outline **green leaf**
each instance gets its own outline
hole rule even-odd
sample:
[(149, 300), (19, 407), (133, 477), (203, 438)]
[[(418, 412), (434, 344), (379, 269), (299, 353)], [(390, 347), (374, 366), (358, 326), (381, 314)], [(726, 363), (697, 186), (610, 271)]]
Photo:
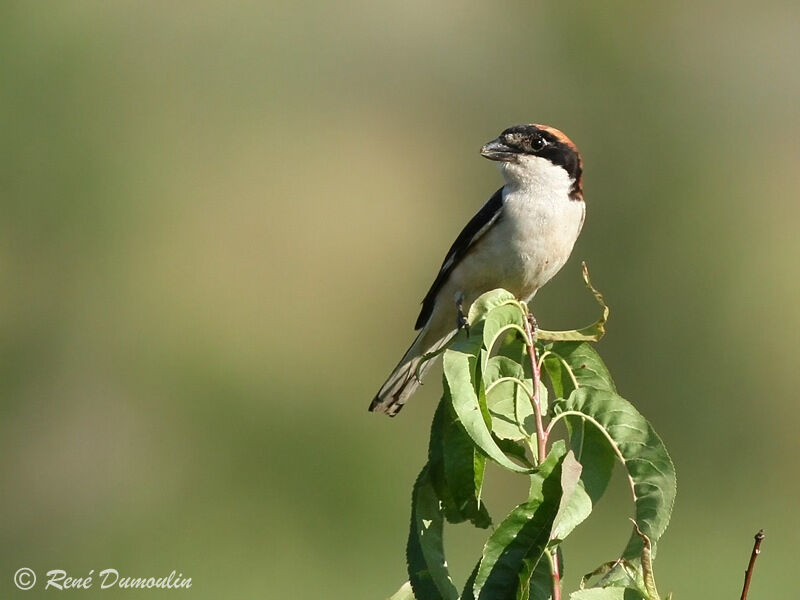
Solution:
[(396, 593), (391, 596), (388, 600), (416, 600), (410, 582), (405, 582)]
[(467, 341), (457, 341), (444, 355), (443, 367), (454, 410), (465, 429), (474, 442), (486, 455), (502, 466), (516, 472), (527, 473), (531, 470), (518, 465), (508, 458), (493, 439), (483, 412), (488, 413), (485, 403), (481, 405), (479, 396), (476, 392), (475, 380), (478, 376), (477, 367), (477, 359), (480, 349), (477, 349)]
[(535, 421), (533, 408), (530, 397), (532, 388), (532, 381), (525, 378), (525, 374), (521, 365), (504, 356), (494, 356), (488, 360), (483, 375), (483, 380), (486, 391), (487, 404), (492, 420), (492, 431), (496, 436), (506, 439), (519, 440), (528, 439), (535, 431)]
[(495, 441), (505, 454), (518, 460), (531, 471), (535, 470), (535, 465), (530, 460), (525, 446), (517, 441), (497, 438), (496, 437)]
[[(619, 559), (612, 562), (604, 563), (592, 572), (583, 576), (579, 585), (580, 590), (595, 588), (627, 588), (637, 592), (636, 598), (647, 598), (641, 568), (637, 565), (624, 559)], [(587, 585), (592, 578), (599, 578), (594, 585)]]
[(460, 597), (460, 600), (475, 600), (474, 591), (474, 585), (477, 575), (480, 564), (480, 560), (475, 566), (472, 571), (465, 584), (465, 586)]
[(523, 321), (525, 317), (519, 304), (507, 304), (494, 308), (486, 315), (483, 332), (483, 345), (490, 354), (498, 342), (504, 339), (509, 334), (519, 334), (524, 341), (527, 337)]
[[(615, 392), (615, 387), (606, 366), (593, 347), (589, 343), (559, 342), (546, 345), (543, 364), (557, 397), (565, 398), (576, 389), (575, 384)], [(607, 488), (611, 478), (616, 455), (602, 431), (591, 425), (587, 426), (584, 419), (570, 417), (565, 419), (569, 433), (569, 445), (582, 466), (581, 483), (590, 501), (589, 510), (598, 502)]]
[[(655, 555), (655, 543), (665, 530), (669, 521), (676, 493), (676, 480), (674, 466), (662, 441), (644, 417), (626, 400), (612, 392), (589, 387), (581, 387), (557, 405), (558, 418), (568, 415), (572, 418), (580, 418), (600, 430), (615, 453), (625, 466), (631, 486), (635, 504), (635, 520), (641, 530), (653, 543), (653, 555)], [(640, 559), (643, 547), (642, 539), (634, 530), (622, 557), (631, 560)]]
[[(528, 596), (529, 600), (550, 600), (552, 596), (553, 581), (552, 576), (550, 559), (545, 555), (535, 566), (529, 579)], [(526, 600), (524, 594), (518, 593), (517, 600)]]
[(526, 379), (531, 379), (530, 362), (527, 352), (526, 340), (518, 336), (506, 338), (500, 347), (495, 349), (495, 356), (504, 356), (523, 366), (526, 377)]
[(471, 328), (486, 319), (487, 314), (494, 308), (508, 304), (513, 304), (518, 303), (513, 294), (503, 289), (496, 289), (485, 293), (478, 297), (472, 304), (468, 312), (467, 320)]
[(605, 588), (591, 588), (577, 591), (570, 594), (570, 600), (647, 600), (640, 593), (633, 589), (618, 587), (607, 587)]
[(444, 385), (445, 391), (434, 416), (429, 445), (429, 461), (430, 477), (437, 495), (442, 502), (445, 518), (452, 523), (460, 523), (470, 519), (476, 527), (485, 528), (492, 523), (485, 506), (479, 501), (485, 467), (486, 458), (475, 446), (459, 421), (453, 409), (447, 386)]
[(576, 459), (572, 451), (566, 455), (562, 464), (562, 477), (561, 482), (562, 496), (558, 512), (554, 522), (551, 540), (556, 544), (562, 541), (583, 521), (588, 517), (592, 509), (592, 501), (586, 492), (580, 479), (583, 467)]
[[(547, 388), (545, 384), (540, 380), (538, 390), (538, 400), (540, 407), (541, 412), (543, 416), (547, 415), (549, 402), (549, 393)], [(535, 431), (535, 424), (534, 429)]]
[(602, 360), (591, 344), (584, 342), (554, 342), (543, 347), (547, 355), (543, 362), (544, 369), (547, 373), (556, 396), (560, 398), (567, 398), (577, 387), (586, 386), (617, 392), (610, 374)]
[(454, 523), (460, 523), (468, 518), (458, 509), (458, 504), (455, 500), (446, 479), (445, 470), (445, 433), (452, 408), (445, 403), (449, 398), (447, 387), (445, 386), (444, 396), (440, 401), (434, 414), (428, 448), (428, 463), (429, 477), (437, 496), (441, 500), (443, 513), (447, 520)]
[(479, 599), (515, 598), (521, 585), (528, 585), (527, 581), (520, 581), (520, 573), (530, 573), (533, 567), (541, 558), (546, 549), (560, 502), (562, 493), (561, 487), (562, 463), (566, 452), (563, 442), (557, 442), (538, 470), (531, 477), (531, 493), (527, 502), (516, 507), (491, 535), (484, 548), (474, 585), (474, 596)]
[(458, 600), (458, 593), (449, 574), (444, 556), (443, 541), (443, 519), (440, 504), (430, 480), (427, 464), (421, 472), (415, 484), (412, 496), (412, 506), (411, 523), (407, 547), (407, 557), (409, 578), (416, 600)]
[(652, 559), (652, 545), (651, 541), (640, 529), (634, 520), (634, 531), (642, 540), (643, 545), (641, 559), (641, 569), (644, 586), (649, 600), (660, 600), (660, 598), (655, 581)]
[(581, 481), (593, 507), (597, 503), (606, 490), (611, 478), (616, 457), (616, 453), (601, 430), (580, 417), (566, 417), (569, 433), (569, 444), (576, 458), (583, 466)]

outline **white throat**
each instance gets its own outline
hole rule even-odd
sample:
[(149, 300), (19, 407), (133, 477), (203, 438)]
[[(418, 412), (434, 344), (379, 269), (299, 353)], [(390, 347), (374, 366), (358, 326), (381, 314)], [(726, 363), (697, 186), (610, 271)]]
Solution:
[(563, 193), (568, 194), (574, 182), (565, 169), (552, 163), (548, 159), (536, 156), (523, 155), (518, 157), (518, 162), (500, 162), (500, 170), (510, 190), (518, 190), (522, 189), (542, 193), (547, 195)]

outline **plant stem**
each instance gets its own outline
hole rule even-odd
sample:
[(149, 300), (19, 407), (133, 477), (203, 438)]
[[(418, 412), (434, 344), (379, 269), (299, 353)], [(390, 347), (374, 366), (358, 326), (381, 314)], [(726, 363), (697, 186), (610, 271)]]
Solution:
[(754, 544), (748, 566), (745, 572), (745, 578), (741, 598), (741, 600), (746, 600), (756, 559), (760, 553), (760, 547), (762, 542), (765, 537), (763, 530), (760, 530), (754, 537)]
[[(540, 382), (540, 371), (535, 346), (535, 320), (532, 314), (528, 313), (525, 319), (525, 325), (528, 344), (528, 351), (531, 363), (533, 383), (533, 390), (531, 398), (535, 416), (538, 458), (537, 463), (541, 464), (546, 455), (546, 449), (547, 435), (544, 429), (538, 391)], [(552, 600), (561, 600), (561, 582), (557, 550), (549, 554), (552, 577)]]
[(533, 392), (531, 397), (531, 401), (533, 406), (536, 425), (537, 449), (538, 453), (537, 464), (540, 464), (544, 460), (546, 453), (546, 444), (547, 438), (543, 426), (541, 410), (538, 391), (540, 380), (540, 374), (535, 347), (535, 333), (532, 324), (533, 316), (528, 312), (525, 321), (526, 334), (528, 339), (528, 350), (531, 363), (533, 382)]
[(552, 600), (561, 600), (561, 586), (560, 573), (557, 550), (554, 550), (552, 554), (552, 559), (551, 561), (553, 585)]

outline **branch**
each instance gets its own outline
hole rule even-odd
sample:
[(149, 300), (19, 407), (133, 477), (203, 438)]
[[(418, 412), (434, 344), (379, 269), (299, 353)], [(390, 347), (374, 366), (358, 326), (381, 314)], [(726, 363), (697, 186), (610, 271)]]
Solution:
[(760, 552), (760, 547), (765, 535), (762, 528), (754, 537), (754, 544), (748, 566), (745, 572), (745, 576), (741, 599), (742, 600), (746, 600), (756, 560)]

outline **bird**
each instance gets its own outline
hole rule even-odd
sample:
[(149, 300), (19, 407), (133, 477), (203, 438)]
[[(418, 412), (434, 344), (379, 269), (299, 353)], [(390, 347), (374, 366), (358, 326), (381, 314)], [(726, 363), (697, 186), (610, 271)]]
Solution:
[(585, 217), (582, 183), (583, 165), (577, 146), (560, 129), (540, 124), (524, 124), (505, 129), (497, 138), (483, 145), (480, 151), (482, 156), (499, 164), (504, 183), (468, 222), (451, 246), (422, 304), (415, 328), (420, 332), (370, 404), (369, 410), (395, 417), (419, 386), (422, 378), (435, 361), (429, 359), (420, 366), (423, 355), (442, 349), (466, 322), (463, 311), (482, 294), (493, 289), (504, 288), (523, 301), (529, 301), (565, 264), (582, 229)]

